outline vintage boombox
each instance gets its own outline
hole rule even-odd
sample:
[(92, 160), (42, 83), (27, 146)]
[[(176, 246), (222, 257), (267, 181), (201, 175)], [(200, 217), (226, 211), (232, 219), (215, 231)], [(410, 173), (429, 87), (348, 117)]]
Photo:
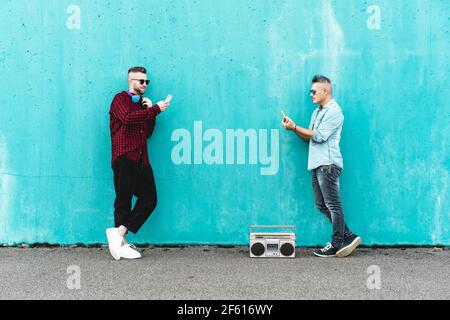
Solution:
[[(250, 257), (255, 258), (295, 258), (296, 237), (295, 230), (295, 226), (250, 226)], [(293, 229), (293, 232), (264, 232), (260, 229)], [(255, 229), (258, 229), (262, 232), (254, 232)]]

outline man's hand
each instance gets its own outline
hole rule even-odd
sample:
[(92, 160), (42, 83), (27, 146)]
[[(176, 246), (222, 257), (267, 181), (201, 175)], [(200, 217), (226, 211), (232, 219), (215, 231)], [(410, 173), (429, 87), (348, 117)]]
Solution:
[(168, 108), (170, 104), (169, 102), (159, 101), (157, 104), (161, 111), (162, 112), (163, 112)]
[(151, 107), (153, 105), (152, 101), (148, 98), (143, 98), (142, 100), (142, 104), (147, 108)]
[(287, 130), (294, 130), (296, 125), (295, 124), (292, 119), (291, 119), (285, 115), (283, 112), (284, 117), (281, 124)]

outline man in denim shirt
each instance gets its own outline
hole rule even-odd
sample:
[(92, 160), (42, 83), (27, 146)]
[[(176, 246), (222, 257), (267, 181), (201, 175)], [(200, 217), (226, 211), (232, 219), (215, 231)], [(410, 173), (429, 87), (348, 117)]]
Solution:
[(327, 77), (316, 75), (313, 79), (310, 94), (314, 104), (319, 104), (318, 108), (313, 112), (308, 130), (298, 126), (288, 117), (283, 114), (284, 118), (282, 122), (283, 127), (294, 132), (309, 144), (308, 170), (312, 171), (312, 182), (316, 207), (329, 219), (333, 227), (332, 242), (327, 243), (325, 247), (314, 251), (315, 255), (322, 257), (344, 257), (350, 255), (361, 242), (361, 238), (350, 231), (345, 222), (344, 215), (339, 195), (339, 180), (343, 167), (343, 161), (339, 146), (344, 117), (339, 106), (333, 98), (331, 82)]

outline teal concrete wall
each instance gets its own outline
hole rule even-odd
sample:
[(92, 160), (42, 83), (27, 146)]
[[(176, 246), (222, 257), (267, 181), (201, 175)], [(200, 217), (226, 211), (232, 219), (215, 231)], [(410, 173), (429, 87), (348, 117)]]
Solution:
[[(106, 242), (104, 229), (113, 225), (114, 190), (110, 165), (109, 107), (114, 94), (127, 88), (126, 70), (133, 65), (146, 65), (152, 82), (147, 95), (155, 102), (171, 93), (174, 97), (170, 109), (159, 117), (149, 148), (159, 194), (158, 207), (138, 235), (129, 238), (136, 243), (167, 244), (247, 244), (250, 224), (296, 224), (299, 245), (319, 245), (330, 239), (331, 228), (327, 220), (314, 208), (310, 174), (307, 170), (307, 144), (280, 127), (280, 109), (306, 127), (314, 107), (307, 96), (312, 76), (318, 73), (328, 75), (334, 82), (335, 96), (346, 116), (341, 145), (345, 166), (341, 182), (342, 199), (348, 224), (369, 245), (450, 245), (449, 166), (449, 51), (450, 2), (445, 0), (304, 1), (296, 0), (237, 0), (115, 1), (59, 0), (23, 1), (1, 0), (0, 87), (0, 243), (9, 245), (18, 243), (89, 244)], [(228, 135), (248, 133), (247, 144), (238, 146)]]

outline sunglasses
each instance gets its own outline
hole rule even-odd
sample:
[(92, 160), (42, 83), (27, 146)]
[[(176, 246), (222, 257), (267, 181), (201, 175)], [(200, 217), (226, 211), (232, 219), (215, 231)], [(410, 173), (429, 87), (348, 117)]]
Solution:
[(150, 80), (138, 79), (130, 79), (132, 80), (139, 81), (142, 86), (144, 83), (147, 85), (150, 83)]
[(318, 92), (316, 90), (312, 89), (308, 92), (311, 94), (314, 95)]

